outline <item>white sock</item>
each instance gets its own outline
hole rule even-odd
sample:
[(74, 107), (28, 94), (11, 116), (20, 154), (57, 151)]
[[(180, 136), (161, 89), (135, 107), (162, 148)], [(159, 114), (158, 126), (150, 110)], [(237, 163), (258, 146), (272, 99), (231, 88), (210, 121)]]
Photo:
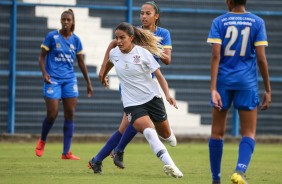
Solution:
[(175, 147), (177, 144), (177, 140), (174, 134), (172, 129), (169, 130), (171, 130), (171, 134), (168, 138), (164, 138), (160, 136), (159, 135), (160, 138), (168, 143), (169, 143), (170, 146)]
[(166, 165), (171, 165), (175, 166), (175, 165), (168, 152), (166, 148), (161, 141), (160, 141), (156, 132), (153, 128), (146, 128), (143, 132), (143, 134), (150, 145), (150, 146), (152, 150), (159, 159)]

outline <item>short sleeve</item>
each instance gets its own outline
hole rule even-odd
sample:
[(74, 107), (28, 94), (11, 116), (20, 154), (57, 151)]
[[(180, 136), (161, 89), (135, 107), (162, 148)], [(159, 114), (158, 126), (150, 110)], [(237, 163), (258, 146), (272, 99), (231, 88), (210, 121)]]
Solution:
[(161, 42), (162, 42), (163, 48), (172, 48), (171, 38), (170, 33), (167, 29), (165, 33), (163, 36), (163, 38)]
[(156, 69), (157, 70), (159, 67), (160, 69), (160, 66), (158, 62), (156, 62), (155, 58), (153, 56), (148, 50), (144, 49), (143, 50), (143, 54), (142, 54), (144, 58), (144, 62), (148, 68), (149, 68), (151, 73), (154, 73)]
[(76, 49), (77, 47), (76, 54), (76, 55), (83, 54), (83, 48), (81, 40), (80, 41), (79, 37), (77, 37), (77, 45)]
[(222, 41), (218, 25), (217, 24), (216, 20), (215, 19), (212, 23), (210, 31), (208, 36), (207, 43), (211, 43), (209, 44), (215, 43), (222, 44)]
[(255, 39), (254, 45), (256, 46), (260, 46), (264, 45), (266, 46), (268, 45), (267, 38), (266, 30), (264, 21), (262, 19), (262, 23), (258, 31), (258, 33)]
[(41, 43), (41, 48), (43, 48), (47, 51), (49, 51), (51, 49), (53, 36), (52, 37), (53, 33), (52, 35), (50, 31), (46, 36), (42, 44)]

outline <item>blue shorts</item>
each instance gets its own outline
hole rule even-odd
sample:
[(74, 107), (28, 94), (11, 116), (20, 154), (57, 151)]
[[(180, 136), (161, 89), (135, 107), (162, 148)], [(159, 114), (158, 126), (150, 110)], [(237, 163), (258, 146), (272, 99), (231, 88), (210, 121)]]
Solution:
[[(259, 97), (258, 90), (257, 88), (248, 90), (228, 90), (221, 88), (223, 89), (218, 88), (218, 91), (221, 97), (222, 102), (223, 106), (222, 109), (225, 110), (229, 109), (233, 101), (233, 103), (234, 107), (239, 110), (252, 110), (256, 108), (259, 105), (260, 101)], [(210, 104), (213, 108), (212, 98), (210, 101)]]
[(62, 79), (58, 80), (53, 78), (51, 78), (52, 83), (50, 84), (49, 84), (45, 82), (44, 81), (43, 92), (45, 98), (56, 99), (71, 98), (75, 98), (79, 96), (77, 81), (77, 79), (76, 78), (70, 79)]

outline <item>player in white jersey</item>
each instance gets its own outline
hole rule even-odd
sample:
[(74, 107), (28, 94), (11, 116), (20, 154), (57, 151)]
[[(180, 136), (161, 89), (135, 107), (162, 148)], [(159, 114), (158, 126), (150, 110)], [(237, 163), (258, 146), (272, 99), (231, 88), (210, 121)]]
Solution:
[(183, 176), (182, 172), (177, 168), (170, 156), (166, 148), (160, 140), (158, 134), (162, 134), (163, 130), (165, 132), (170, 131), (170, 128), (164, 104), (156, 81), (151, 77), (151, 73), (154, 73), (165, 95), (166, 100), (177, 109), (176, 100), (170, 96), (168, 85), (160, 70), (160, 65), (155, 60), (152, 54), (160, 57), (164, 54), (159, 43), (160, 39), (147, 30), (139, 29), (127, 23), (121, 23), (116, 27), (115, 32), (117, 47), (111, 50), (109, 62), (107, 64), (102, 79), (102, 83), (106, 86), (108, 86), (107, 74), (111, 69), (114, 66), (121, 84), (123, 105), (128, 120), (138, 132), (143, 133), (151, 148), (156, 155), (164, 164), (164, 172), (168, 175), (177, 178), (179, 178)]
[[(125, 168), (123, 161), (124, 150), (129, 142), (131, 141), (138, 132), (134, 128), (128, 121), (124, 112), (124, 114), (118, 130), (113, 133), (102, 148), (89, 162), (89, 167), (93, 169), (95, 174), (102, 172), (102, 162), (110, 153), (113, 157), (114, 164), (121, 169)], [(157, 36), (162, 38), (161, 43), (162, 47), (165, 54), (160, 57), (154, 56), (156, 62), (161, 62), (167, 65), (171, 63), (171, 51), (172, 49), (170, 33), (166, 28), (159, 27), (160, 21), (160, 9), (158, 5), (155, 1), (148, 1), (141, 5), (140, 20), (143, 24), (137, 28), (148, 30), (153, 33)], [(162, 131), (160, 137), (165, 141), (171, 146), (176, 146), (177, 142), (176, 138), (171, 129), (168, 129), (168, 131)], [(115, 39), (109, 45), (105, 54), (102, 66), (99, 73), (99, 80), (101, 81), (105, 68), (105, 66), (109, 58), (109, 51), (118, 45)], [(119, 89), (122, 90), (122, 88)]]

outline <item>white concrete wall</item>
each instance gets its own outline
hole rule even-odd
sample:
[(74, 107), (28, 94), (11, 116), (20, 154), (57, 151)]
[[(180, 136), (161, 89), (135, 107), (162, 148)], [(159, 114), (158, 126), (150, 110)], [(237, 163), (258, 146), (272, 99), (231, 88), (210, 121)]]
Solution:
[[(100, 66), (103, 60), (104, 54), (108, 46), (112, 39), (112, 34), (113, 34), (111, 29), (106, 29), (101, 27), (101, 18), (97, 17), (89, 17), (88, 8), (72, 8), (74, 12), (75, 16), (75, 32), (80, 38), (82, 42), (84, 49), (85, 57), (85, 61), (87, 65), (92, 65), (97, 67), (97, 72), (99, 72)], [(188, 108), (189, 106), (187, 102), (177, 101), (178, 109), (176, 109), (169, 104), (166, 100), (163, 94), (162, 94), (167, 112), (169, 121), (172, 129), (176, 135), (210, 135), (210, 126), (205, 126), (200, 124), (200, 115), (188, 113)], [(63, 7), (55, 7), (37, 6), (36, 9), (36, 16), (48, 18), (48, 28), (53, 29), (61, 29), (60, 18), (62, 12), (69, 8)], [(59, 2), (56, 0), (24, 0), (24, 2), (37, 3), (68, 4), (73, 5), (77, 4), (75, 0), (60, 0)], [(118, 90), (119, 83), (117, 77), (110, 77), (110, 89), (114, 90)], [(175, 94), (174, 90), (170, 90), (171, 94), (174, 98)], [(114, 68), (110, 74), (115, 74)], [(161, 92), (162, 92), (161, 88), (159, 87)]]

